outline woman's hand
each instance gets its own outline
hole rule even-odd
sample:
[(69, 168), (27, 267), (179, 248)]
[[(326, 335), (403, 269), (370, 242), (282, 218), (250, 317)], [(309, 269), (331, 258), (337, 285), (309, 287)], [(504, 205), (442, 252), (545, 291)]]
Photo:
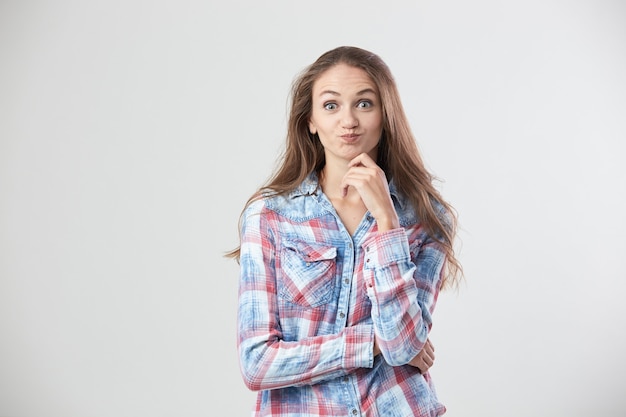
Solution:
[(378, 345), (377, 337), (378, 336), (374, 335), (373, 353), (373, 355), (374, 357), (382, 353)]
[(389, 193), (388, 183), (384, 171), (365, 153), (363, 153), (353, 159), (349, 164), (349, 170), (344, 176), (341, 183), (342, 196), (346, 196), (350, 186), (354, 187), (359, 194), (361, 199), (372, 216), (376, 219), (379, 231), (391, 230), (399, 227), (399, 220)]
[(434, 347), (428, 338), (427, 341), (423, 348), (408, 364), (418, 368), (422, 374), (428, 371), (429, 368), (433, 365), (435, 358), (434, 351)]

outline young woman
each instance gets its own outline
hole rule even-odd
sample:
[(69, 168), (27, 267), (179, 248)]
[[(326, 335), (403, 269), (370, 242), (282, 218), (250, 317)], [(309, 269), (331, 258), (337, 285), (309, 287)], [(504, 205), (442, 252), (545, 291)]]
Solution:
[(387, 65), (375, 54), (356, 47), (340, 47), (325, 53), (301, 73), (293, 84), (286, 147), (281, 164), (267, 184), (251, 197), (241, 215), (241, 246), (229, 254), (240, 263), (238, 326), (238, 345), (242, 375), (248, 388), (259, 391), (254, 416), (441, 416), (446, 409), (438, 400), (428, 371), (435, 357), (428, 336), (439, 290), (456, 284), (461, 270), (453, 249), (457, 221), (452, 208), (433, 187), (431, 174), (425, 169), (403, 109), (395, 83)]

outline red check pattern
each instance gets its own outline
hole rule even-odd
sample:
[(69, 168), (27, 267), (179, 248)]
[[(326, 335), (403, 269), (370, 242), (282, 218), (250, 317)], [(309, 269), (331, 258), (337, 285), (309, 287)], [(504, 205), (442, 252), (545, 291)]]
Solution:
[[(267, 197), (253, 203), (245, 210), (242, 223), (238, 323), (238, 345), (242, 375), (247, 386), (259, 392), (252, 416), (312, 417), (317, 416), (440, 416), (446, 408), (439, 402), (429, 373), (423, 374), (407, 363), (422, 349), (430, 330), (445, 258), (437, 243), (424, 232), (410, 207), (397, 193), (391, 182), (390, 189), (403, 227), (379, 233), (374, 220), (368, 214), (352, 236), (347, 232), (329, 201), (319, 188), (313, 175), (290, 195)], [(378, 338), (382, 355), (373, 356), (374, 333)]]

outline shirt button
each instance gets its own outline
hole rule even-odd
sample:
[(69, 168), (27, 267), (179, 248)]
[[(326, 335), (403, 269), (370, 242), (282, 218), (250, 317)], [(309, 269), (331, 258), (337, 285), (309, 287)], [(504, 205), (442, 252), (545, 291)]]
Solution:
[(370, 260), (368, 257), (366, 260), (366, 263), (369, 263), (370, 261)]
[(353, 409), (352, 412), (353, 415), (357, 415), (358, 413), (359, 412), (355, 409)]
[(340, 313), (339, 314), (340, 318), (345, 318), (345, 314), (342, 312)]
[(349, 279), (346, 278), (344, 281), (344, 282), (346, 285), (349, 284), (350, 280), (349, 282)]
[(342, 381), (347, 383), (349, 380), (350, 379), (346, 376), (342, 379), (344, 380)]

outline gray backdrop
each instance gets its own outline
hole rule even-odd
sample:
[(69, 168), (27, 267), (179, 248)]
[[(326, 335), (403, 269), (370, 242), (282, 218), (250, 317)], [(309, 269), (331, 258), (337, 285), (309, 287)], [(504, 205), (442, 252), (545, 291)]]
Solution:
[(432, 373), (449, 416), (622, 416), (626, 411), (623, 376), (625, 372), (626, 186), (626, 5), (620, 1), (497, 0), (388, 2), (362, 1), (100, 1), (0, 1), (0, 417), (247, 416), (255, 400), (240, 379), (235, 344), (237, 265), (221, 256), (237, 244), (237, 219), (244, 202), (271, 172), (284, 139), (288, 88), (295, 74), (325, 51), (340, 45), (355, 45), (377, 52), (391, 67), (427, 165), (442, 181), (438, 186), (460, 213), (460, 253), (467, 279), (459, 291), (441, 294), (432, 337), (438, 354)]

